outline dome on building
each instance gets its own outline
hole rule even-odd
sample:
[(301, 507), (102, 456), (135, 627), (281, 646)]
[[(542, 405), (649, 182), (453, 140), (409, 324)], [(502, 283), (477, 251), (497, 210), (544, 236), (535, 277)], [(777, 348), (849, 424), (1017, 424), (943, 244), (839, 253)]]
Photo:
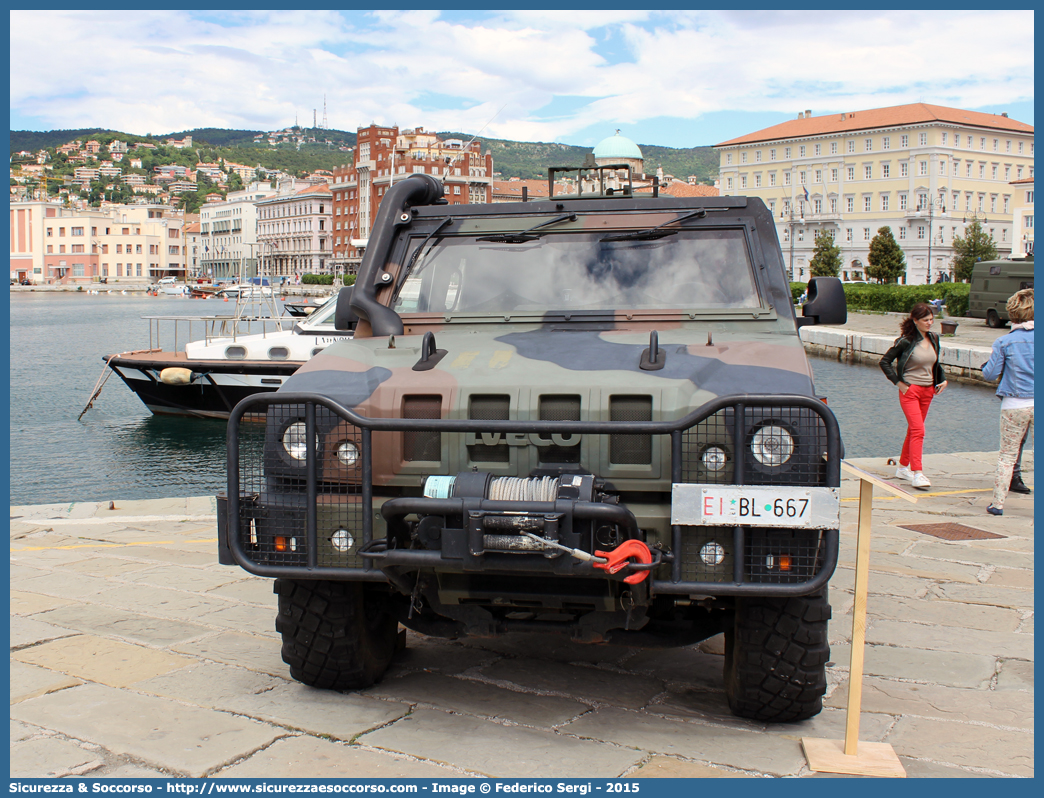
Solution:
[(596, 160), (616, 160), (620, 159), (633, 160), (642, 160), (643, 156), (638, 146), (628, 138), (621, 136), (618, 129), (615, 135), (604, 139), (594, 148), (593, 153)]

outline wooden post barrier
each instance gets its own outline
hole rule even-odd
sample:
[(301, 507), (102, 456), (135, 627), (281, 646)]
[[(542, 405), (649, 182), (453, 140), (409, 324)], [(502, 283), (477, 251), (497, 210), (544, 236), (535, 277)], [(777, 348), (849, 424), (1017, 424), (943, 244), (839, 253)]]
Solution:
[(802, 738), (802, 744), (809, 767), (812, 771), (886, 777), (906, 777), (906, 772), (890, 744), (859, 741), (859, 724), (861, 707), (871, 535), (871, 524), (873, 489), (875, 485), (887, 492), (912, 503), (917, 502), (917, 496), (846, 461), (842, 461), (842, 470), (857, 476), (860, 480), (850, 672), (845, 741), (816, 738)]

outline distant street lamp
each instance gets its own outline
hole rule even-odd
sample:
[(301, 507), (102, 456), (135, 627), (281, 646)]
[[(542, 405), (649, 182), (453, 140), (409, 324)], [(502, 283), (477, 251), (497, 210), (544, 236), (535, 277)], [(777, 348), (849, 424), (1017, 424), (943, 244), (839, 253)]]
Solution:
[(946, 208), (944, 202), (941, 198), (936, 199), (932, 198), (926, 199), (922, 197), (917, 209), (919, 211), (927, 210), (929, 214), (929, 228), (928, 255), (926, 277), (927, 284), (931, 284), (931, 266), (932, 268), (931, 254), (933, 231), (932, 229), (933, 225), (934, 209), (939, 206), (941, 213), (946, 214)]

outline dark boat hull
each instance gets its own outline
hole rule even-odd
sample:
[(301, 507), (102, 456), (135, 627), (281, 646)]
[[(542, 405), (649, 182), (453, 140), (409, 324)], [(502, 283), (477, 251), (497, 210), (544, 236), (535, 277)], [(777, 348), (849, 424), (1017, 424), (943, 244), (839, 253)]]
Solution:
[[(154, 414), (226, 419), (237, 403), (248, 396), (277, 390), (283, 382), (301, 366), (302, 362), (216, 361), (189, 361), (184, 356), (167, 353), (150, 353), (146, 355), (116, 355), (108, 358), (108, 365)], [(174, 384), (161, 378), (161, 373), (168, 368), (188, 369), (191, 373), (191, 381), (184, 384)]]

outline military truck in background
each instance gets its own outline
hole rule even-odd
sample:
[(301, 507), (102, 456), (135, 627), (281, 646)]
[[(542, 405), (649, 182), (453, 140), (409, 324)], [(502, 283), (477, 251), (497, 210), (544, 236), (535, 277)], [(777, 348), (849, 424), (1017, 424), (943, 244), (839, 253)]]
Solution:
[(1008, 299), (1018, 291), (1027, 288), (1033, 288), (1034, 277), (1033, 259), (981, 261), (974, 264), (972, 274), (969, 296), (968, 316), (974, 318), (984, 318), (988, 327), (997, 328), (1005, 326), (1009, 320), (1006, 304)]
[[(634, 196), (627, 166), (550, 169), (548, 201), (450, 206), (433, 176), (416, 174), (392, 186), (381, 203), (354, 292), (340, 292), (338, 317), (356, 325), (354, 339), (334, 343), (298, 370), (277, 392), (243, 400), (228, 424), (228, 487), (219, 497), (219, 561), (274, 580), (283, 658), (294, 678), (311, 686), (341, 690), (366, 687), (381, 678), (405, 636), (398, 627), (448, 638), (553, 631), (583, 642), (646, 646), (691, 645), (724, 631), (724, 687), (734, 714), (775, 722), (808, 718), (821, 710), (829, 648), (827, 584), (837, 561), (842, 444), (836, 418), (817, 394), (797, 329), (804, 324), (845, 322), (844, 294), (837, 278), (813, 278), (802, 316), (796, 317), (772, 216), (760, 198)], [(573, 171), (577, 194), (556, 195), (556, 175)]]

